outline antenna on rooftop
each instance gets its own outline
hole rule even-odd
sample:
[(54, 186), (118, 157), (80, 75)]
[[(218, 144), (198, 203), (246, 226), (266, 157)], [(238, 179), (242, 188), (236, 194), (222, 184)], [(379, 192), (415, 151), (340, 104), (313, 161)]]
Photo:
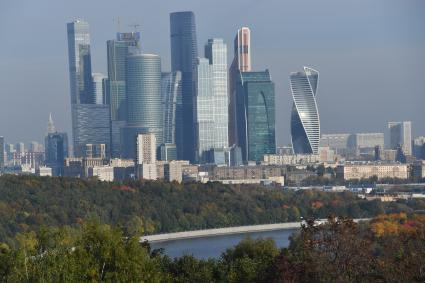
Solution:
[(117, 18), (113, 18), (113, 22), (117, 23), (116, 24), (117, 32), (121, 32), (121, 26), (120, 17), (118, 16)]

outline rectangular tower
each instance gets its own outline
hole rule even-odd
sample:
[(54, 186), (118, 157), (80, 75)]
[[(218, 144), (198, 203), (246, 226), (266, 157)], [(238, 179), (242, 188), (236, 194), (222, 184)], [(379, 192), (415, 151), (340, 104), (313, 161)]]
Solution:
[(195, 94), (194, 99), (195, 141), (196, 161), (202, 163), (207, 162), (208, 151), (215, 148), (224, 148), (228, 147), (228, 107), (227, 84), (227, 48), (222, 39), (210, 39), (205, 47), (205, 58), (199, 58), (195, 70), (194, 76)]
[(388, 126), (390, 133), (390, 145), (391, 149), (396, 149), (400, 145), (405, 155), (412, 155), (412, 148), (411, 125), (411, 121), (405, 121), (403, 122), (390, 122), (389, 121)]
[(1, 175), (4, 171), (4, 164), (5, 158), (4, 154), (5, 150), (4, 137), (2, 136), (0, 136), (0, 173)]
[(241, 148), (243, 161), (262, 161), (265, 154), (276, 154), (275, 129), (275, 88), (268, 70), (261, 72), (239, 72), (239, 77), (236, 86), (236, 100), (237, 136), (238, 144)]
[(194, 156), (193, 152), (194, 146), (194, 131), (193, 127), (194, 123), (193, 110), (193, 71), (198, 55), (196, 30), (194, 13), (190, 11), (185, 11), (181, 12), (175, 12), (170, 14), (170, 29), (171, 51), (171, 72), (182, 71), (182, 97), (183, 111), (182, 116), (184, 128), (183, 129), (183, 158), (186, 160), (194, 160)]
[(155, 134), (152, 133), (148, 134), (139, 134), (137, 135), (136, 146), (136, 162), (134, 162), (138, 165), (143, 164), (155, 164), (156, 162), (156, 139)]

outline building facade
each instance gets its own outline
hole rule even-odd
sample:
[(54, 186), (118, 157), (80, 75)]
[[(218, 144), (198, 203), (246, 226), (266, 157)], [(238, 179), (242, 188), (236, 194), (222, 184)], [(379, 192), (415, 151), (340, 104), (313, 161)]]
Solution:
[(390, 122), (388, 123), (388, 127), (390, 134), (390, 147), (391, 149), (395, 149), (400, 145), (402, 149), (404, 154), (409, 156), (412, 155), (412, 145), (411, 126), (411, 122), (409, 121), (405, 121), (403, 122)]
[(139, 134), (137, 137), (136, 143), (137, 149), (136, 161), (136, 165), (147, 163), (148, 164), (155, 164), (156, 162), (156, 147), (157, 149), (156, 140), (156, 136), (152, 133), (148, 133), (150, 134)]
[(351, 134), (348, 134), (345, 133), (341, 134), (323, 134), (321, 135), (320, 144), (321, 147), (328, 147), (333, 150), (334, 150), (336, 154), (345, 155), (348, 153), (348, 144)]
[(237, 130), (236, 105), (236, 84), (238, 80), (239, 71), (243, 72), (247, 72), (251, 71), (251, 52), (250, 33), (250, 29), (247, 27), (243, 27), (238, 30), (236, 36), (234, 40), (234, 57), (231, 66), (229, 70), (229, 144), (230, 146), (238, 144), (237, 137)]
[(290, 84), (293, 101), (293, 104), (291, 118), (291, 135), (293, 149), (295, 154), (317, 154), (320, 140), (320, 122), (318, 109), (316, 99), (319, 74), (318, 71), (305, 66), (303, 71), (290, 74)]
[(5, 163), (5, 146), (4, 137), (2, 136), (0, 136), (0, 173), (1, 175), (4, 171)]
[(110, 133), (110, 111), (108, 105), (100, 104), (73, 104), (71, 110), (73, 119), (72, 124), (73, 128), (74, 156), (79, 157), (84, 156), (86, 144), (106, 144), (107, 155), (109, 156), (111, 134)]
[(243, 162), (252, 161), (262, 161), (265, 154), (276, 154), (275, 127), (275, 87), (268, 70), (261, 72), (238, 72), (239, 76), (236, 85), (236, 112), (237, 138), (238, 144), (241, 148)]
[(163, 142), (169, 144), (175, 144), (177, 148), (177, 155), (180, 159), (183, 158), (183, 130), (184, 126), (182, 117), (183, 113), (182, 94), (182, 86), (181, 82), (182, 78), (181, 71), (176, 72), (162, 73), (161, 86), (163, 109), (163, 127), (164, 135)]
[(350, 154), (357, 156), (366, 154), (367, 155), (374, 155), (376, 145), (382, 149), (384, 148), (384, 133), (358, 133), (350, 136), (348, 142)]
[(194, 89), (195, 93), (194, 100), (194, 107), (193, 111), (194, 115), (195, 141), (195, 152), (196, 162), (203, 163), (207, 162), (207, 152), (214, 148), (223, 148), (228, 147), (228, 111), (227, 78), (227, 48), (225, 43), (220, 39), (210, 39), (205, 47), (205, 58), (198, 58), (194, 73)]
[(64, 162), (68, 155), (68, 138), (66, 133), (52, 132), (54, 133), (48, 133), (45, 138), (45, 166), (52, 168), (52, 176), (64, 176)]
[(196, 59), (198, 55), (197, 41), (195, 21), (195, 16), (193, 12), (187, 11), (170, 13), (170, 29), (171, 51), (171, 72), (181, 71), (182, 75), (182, 95), (183, 113), (182, 118), (184, 127), (183, 130), (183, 159), (194, 161), (194, 154), (193, 150), (194, 146), (194, 130), (192, 125), (194, 125), (193, 114), (193, 69), (196, 63)]
[(367, 163), (365, 164), (360, 163), (356, 164), (347, 164), (338, 166), (336, 171), (337, 177), (346, 180), (356, 179), (369, 178), (376, 176), (379, 180), (385, 178), (392, 178), (407, 179), (409, 176), (409, 170), (408, 165), (395, 163), (389, 164), (381, 163), (371, 164)]
[(127, 103), (127, 125), (122, 128), (121, 134), (122, 154), (124, 158), (135, 158), (136, 154), (135, 141), (138, 134), (144, 134), (151, 133), (155, 134), (157, 144), (163, 144), (163, 114), (161, 90), (161, 62), (159, 56), (152, 54), (131, 54), (127, 59), (126, 83)]

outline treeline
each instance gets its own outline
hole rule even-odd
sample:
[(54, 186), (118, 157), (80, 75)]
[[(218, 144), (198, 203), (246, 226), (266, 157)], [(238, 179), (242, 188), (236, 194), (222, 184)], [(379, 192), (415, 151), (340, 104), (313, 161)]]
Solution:
[(271, 239), (245, 239), (236, 246), (223, 253), (219, 259), (200, 260), (190, 256), (172, 259), (163, 254), (161, 250), (151, 250), (148, 243), (139, 244), (137, 237), (128, 237), (122, 229), (100, 224), (95, 221), (87, 221), (78, 228), (67, 227), (43, 229), (36, 233), (32, 232), (17, 234), (17, 247), (0, 244), (0, 282), (230, 282), (271, 282), (425, 282), (425, 216), (400, 214), (382, 215), (367, 224), (358, 224), (347, 218), (329, 218), (327, 223), (318, 225), (311, 219), (301, 228), (300, 232), (292, 237), (288, 248), (278, 249)]
[(390, 203), (363, 200), (348, 192), (338, 193), (328, 193), (310, 190), (302, 191), (284, 191), (279, 188), (268, 188), (252, 185), (225, 185), (218, 183), (186, 183), (182, 184), (157, 181), (144, 182), (140, 181), (130, 181), (122, 183), (101, 182), (97, 180), (84, 180), (72, 178), (61, 178), (3, 175), (0, 179), (0, 241), (12, 244), (16, 234), (39, 230), (41, 226), (58, 227), (67, 225), (73, 227), (89, 219), (97, 219), (102, 223), (122, 227), (127, 235), (136, 235), (235, 226), (297, 221), (302, 217), (306, 219), (311, 217), (324, 218), (331, 214), (355, 218), (372, 217), (382, 213), (401, 212), (413, 213), (415, 210), (425, 210), (425, 200), (417, 200), (401, 201)]

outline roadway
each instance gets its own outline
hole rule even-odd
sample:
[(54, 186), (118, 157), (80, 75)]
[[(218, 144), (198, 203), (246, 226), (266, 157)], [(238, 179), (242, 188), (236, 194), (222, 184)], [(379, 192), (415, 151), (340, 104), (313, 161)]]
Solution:
[[(178, 240), (186, 239), (207, 237), (247, 233), (260, 232), (281, 230), (290, 229), (297, 229), (301, 227), (302, 222), (287, 222), (285, 223), (268, 224), (260, 225), (242, 226), (211, 229), (199, 230), (180, 232), (160, 234), (144, 236), (140, 238), (140, 242), (147, 241), (151, 243), (155, 243)], [(371, 220), (370, 218), (365, 218), (361, 219), (355, 219), (354, 222), (365, 221)], [(320, 223), (318, 224), (326, 222), (326, 219), (321, 219), (316, 222)]]

